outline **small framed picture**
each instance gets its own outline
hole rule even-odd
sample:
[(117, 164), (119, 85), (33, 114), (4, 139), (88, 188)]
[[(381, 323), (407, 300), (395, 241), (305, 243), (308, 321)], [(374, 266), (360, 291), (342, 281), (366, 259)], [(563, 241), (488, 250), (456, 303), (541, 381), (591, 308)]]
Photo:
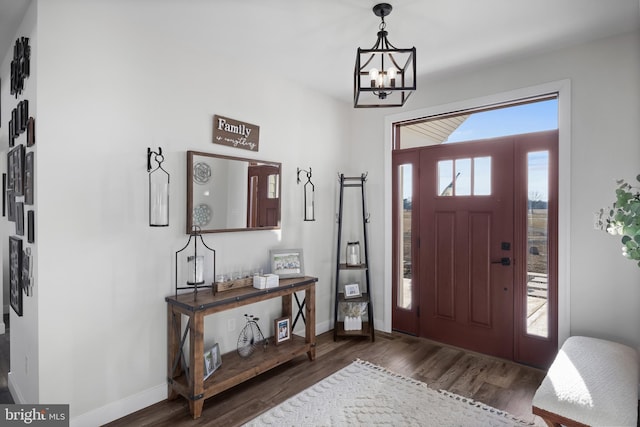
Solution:
[(27, 122), (27, 146), (29, 147), (34, 145), (35, 143), (35, 121), (33, 117), (30, 117)]
[(24, 236), (24, 203), (22, 202), (16, 202), (15, 225), (16, 235), (20, 236)]
[(8, 221), (15, 221), (16, 219), (16, 198), (13, 189), (8, 189), (6, 193), (7, 201), (7, 215)]
[(291, 336), (291, 317), (287, 316), (275, 319), (274, 324), (274, 332), (275, 344), (278, 345), (285, 341), (290, 340)]
[(205, 352), (204, 357), (204, 365), (205, 379), (212, 375), (221, 365), (221, 356), (218, 343), (217, 343), (207, 351)]
[(26, 153), (25, 158), (24, 183), (24, 194), (25, 198), (24, 201), (25, 205), (33, 205), (34, 203), (34, 152), (30, 152)]
[(349, 284), (345, 284), (344, 287), (344, 291), (345, 299), (354, 298), (362, 296), (358, 283), (353, 283)]
[(35, 226), (34, 211), (30, 209), (27, 213), (27, 242), (30, 243), (34, 243), (35, 239)]
[(24, 164), (25, 150), (23, 145), (19, 144), (8, 153), (12, 156), (13, 178), (13, 189), (16, 196), (24, 196)]
[(304, 277), (304, 270), (303, 253), (302, 249), (278, 249), (276, 250), (270, 250), (270, 259), (271, 273), (277, 275), (281, 278)]
[(22, 240), (13, 236), (9, 236), (9, 271), (10, 293), (10, 305), (19, 317), (23, 315), (23, 307), (22, 272), (22, 260), (23, 262)]

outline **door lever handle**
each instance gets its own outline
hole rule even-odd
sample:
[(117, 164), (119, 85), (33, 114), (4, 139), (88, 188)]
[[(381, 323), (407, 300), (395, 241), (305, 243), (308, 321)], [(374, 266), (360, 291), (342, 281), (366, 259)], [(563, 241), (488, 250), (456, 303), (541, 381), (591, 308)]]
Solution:
[(510, 266), (511, 264), (511, 259), (508, 257), (504, 257), (497, 261), (493, 261), (490, 263), (495, 264), (500, 264), (504, 266)]

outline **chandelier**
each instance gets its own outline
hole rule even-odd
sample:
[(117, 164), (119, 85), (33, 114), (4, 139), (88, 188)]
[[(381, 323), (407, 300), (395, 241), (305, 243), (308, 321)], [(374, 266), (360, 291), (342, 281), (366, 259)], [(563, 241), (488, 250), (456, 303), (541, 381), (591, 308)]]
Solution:
[(416, 65), (415, 61), (416, 51), (415, 47), (408, 49), (395, 48), (388, 40), (384, 17), (390, 14), (392, 6), (386, 3), (374, 5), (373, 10), (375, 15), (381, 18), (376, 44), (370, 49), (364, 49), (358, 48), (357, 53), (354, 76), (354, 108), (381, 107), (394, 107), (403, 106), (409, 96), (416, 88)]

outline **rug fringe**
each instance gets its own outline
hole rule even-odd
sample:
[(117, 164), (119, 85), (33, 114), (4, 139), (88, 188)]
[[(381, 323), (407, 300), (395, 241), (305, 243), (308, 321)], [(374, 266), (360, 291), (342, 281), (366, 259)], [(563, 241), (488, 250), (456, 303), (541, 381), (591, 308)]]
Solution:
[[(449, 397), (503, 417), (510, 420), (515, 421), (523, 425), (532, 426), (536, 423), (523, 420), (505, 411), (503, 411), (485, 404), (474, 400), (442, 389), (436, 391), (448, 397)], [(354, 362), (367, 367), (389, 374), (417, 385), (423, 386), (428, 388), (428, 384), (404, 375), (397, 373), (386, 368), (358, 358)]]

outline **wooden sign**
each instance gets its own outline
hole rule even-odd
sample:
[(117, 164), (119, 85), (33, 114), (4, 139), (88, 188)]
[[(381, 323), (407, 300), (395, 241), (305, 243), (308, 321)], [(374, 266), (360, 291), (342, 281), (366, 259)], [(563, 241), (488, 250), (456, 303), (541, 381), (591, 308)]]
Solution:
[(254, 125), (214, 114), (213, 123), (213, 143), (239, 148), (251, 151), (258, 151), (259, 143), (259, 126)]

